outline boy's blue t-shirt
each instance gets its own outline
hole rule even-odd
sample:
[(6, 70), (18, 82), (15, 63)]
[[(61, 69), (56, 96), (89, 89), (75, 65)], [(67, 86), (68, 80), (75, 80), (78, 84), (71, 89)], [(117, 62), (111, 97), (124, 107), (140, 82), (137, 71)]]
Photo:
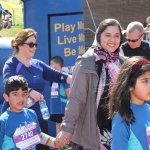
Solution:
[[(68, 76), (69, 75), (63, 72), (59, 72), (55, 70), (41, 61), (36, 59), (31, 59), (30, 62), (31, 66), (29, 67), (27, 67), (20, 62), (16, 57), (12, 57), (6, 61), (4, 65), (3, 72), (3, 77), (4, 81), (10, 77), (11, 76), (17, 75), (21, 75), (26, 78), (29, 88), (32, 88), (37, 91), (41, 93), (42, 93), (45, 87), (45, 80), (50, 81), (64, 83), (66, 83), (66, 80)], [(40, 110), (40, 107), (38, 102), (36, 102), (30, 109), (36, 110), (35, 111), (38, 117), (38, 119), (41, 119), (42, 117)], [(6, 111), (6, 110), (9, 106), (7, 102), (5, 100), (4, 103), (2, 107), (2, 112)]]
[(146, 136), (146, 127), (149, 126), (150, 126), (150, 105), (146, 103), (145, 103), (142, 105), (138, 105), (131, 103), (130, 102), (130, 106), (133, 112), (135, 118), (135, 122), (132, 124), (127, 125), (123, 120), (123, 119), (119, 114), (115, 115), (112, 121), (112, 150), (149, 150)]
[[(39, 135), (41, 134), (41, 130), (39, 125), (36, 113), (32, 110), (24, 108), (22, 111), (18, 112), (12, 112), (7, 109), (0, 117), (0, 148), (2, 148), (4, 150), (18, 150), (20, 149), (16, 147), (13, 140), (13, 136), (16, 130), (16, 129), (31, 123), (33, 122), (36, 123), (37, 130)], [(35, 149), (34, 147), (33, 149)]]
[(64, 114), (65, 109), (67, 101), (68, 101), (66, 96), (66, 92), (65, 89), (70, 88), (70, 85), (68, 84), (59, 83), (53, 82), (51, 87), (51, 91), (50, 106), (50, 114)]

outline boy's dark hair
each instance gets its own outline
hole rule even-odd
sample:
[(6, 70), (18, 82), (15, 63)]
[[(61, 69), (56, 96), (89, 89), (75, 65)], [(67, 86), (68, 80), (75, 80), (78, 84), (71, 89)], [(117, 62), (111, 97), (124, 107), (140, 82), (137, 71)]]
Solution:
[(4, 86), (5, 92), (8, 96), (11, 91), (16, 91), (20, 89), (20, 87), (23, 91), (27, 90), (28, 92), (28, 85), (27, 80), (23, 77), (19, 75), (14, 75), (16, 76), (12, 76), (8, 78), (5, 82)]
[(63, 67), (64, 62), (62, 57), (58, 56), (55, 56), (50, 59), (53, 60), (56, 64), (60, 64), (61, 67)]
[(137, 79), (137, 78), (144, 74), (146, 71), (150, 71), (150, 64), (147, 64), (143, 65), (133, 72), (132, 71), (132, 67), (136, 64), (141, 60), (143, 60), (143, 57), (138, 56), (134, 56), (126, 61), (121, 67), (118, 74), (116, 79), (111, 89), (109, 102), (108, 106), (109, 114), (109, 118), (111, 118), (112, 119), (115, 115), (119, 113), (123, 119), (124, 122), (126, 122), (126, 124), (132, 124), (135, 120), (134, 114), (133, 113), (130, 107), (130, 97), (131, 99), (130, 92), (130, 87), (135, 87)]

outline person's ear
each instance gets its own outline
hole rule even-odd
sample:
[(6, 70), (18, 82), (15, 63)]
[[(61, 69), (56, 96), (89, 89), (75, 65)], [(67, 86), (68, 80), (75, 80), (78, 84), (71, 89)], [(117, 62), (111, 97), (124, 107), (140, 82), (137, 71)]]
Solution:
[(5, 92), (3, 95), (4, 99), (8, 102), (8, 96)]
[(62, 68), (60, 64), (58, 62), (57, 67), (59, 69), (61, 69)]
[(143, 32), (142, 39), (143, 40), (145, 36), (145, 35)]
[(18, 45), (19, 50), (22, 49), (23, 45), (22, 43), (22, 45)]
[(129, 87), (129, 91), (133, 91), (133, 87)]

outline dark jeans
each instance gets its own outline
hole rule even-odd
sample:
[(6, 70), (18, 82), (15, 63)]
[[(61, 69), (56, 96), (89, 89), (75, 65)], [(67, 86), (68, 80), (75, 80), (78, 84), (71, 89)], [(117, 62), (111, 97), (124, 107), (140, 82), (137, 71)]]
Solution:
[(70, 142), (72, 149), (73, 150), (83, 150), (83, 147), (72, 142)]

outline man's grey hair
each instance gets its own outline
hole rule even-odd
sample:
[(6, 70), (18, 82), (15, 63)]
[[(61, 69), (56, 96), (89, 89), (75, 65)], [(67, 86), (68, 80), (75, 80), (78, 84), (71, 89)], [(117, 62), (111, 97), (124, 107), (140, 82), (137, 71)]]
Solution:
[(128, 33), (132, 33), (136, 30), (138, 30), (142, 35), (144, 32), (144, 28), (143, 24), (137, 21), (133, 21), (135, 22), (130, 22), (132, 23), (128, 24), (126, 32), (128, 35)]

